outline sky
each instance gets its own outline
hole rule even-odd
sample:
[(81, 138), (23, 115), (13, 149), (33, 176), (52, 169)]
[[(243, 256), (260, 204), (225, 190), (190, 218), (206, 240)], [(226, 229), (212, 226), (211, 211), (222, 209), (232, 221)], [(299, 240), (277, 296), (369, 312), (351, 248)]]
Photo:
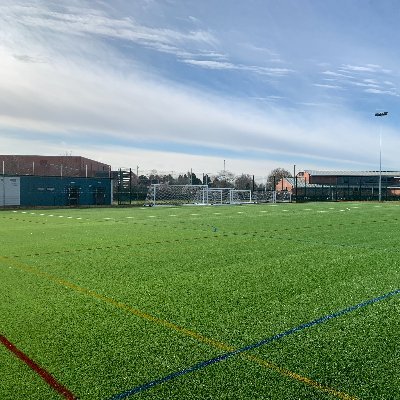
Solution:
[[(110, 164), (113, 169), (128, 168), (144, 173), (153, 170), (176, 173), (188, 171), (212, 174), (225, 169), (234, 173), (266, 177), (273, 168), (304, 170), (378, 170), (380, 153), (383, 170), (400, 170), (399, 154), (400, 90), (399, 30), (400, 4), (397, 0), (245, 0), (91, 0), (0, 0), (0, 154), (30, 154), (83, 156)], [(389, 111), (386, 117), (374, 117), (378, 111)]]

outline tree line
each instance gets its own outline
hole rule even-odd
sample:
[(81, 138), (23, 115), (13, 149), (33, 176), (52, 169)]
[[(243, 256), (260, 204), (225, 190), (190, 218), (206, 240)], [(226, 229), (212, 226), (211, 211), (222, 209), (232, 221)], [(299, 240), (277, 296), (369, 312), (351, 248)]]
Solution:
[(180, 174), (176, 177), (171, 174), (159, 174), (155, 169), (148, 175), (137, 175), (132, 172), (128, 173), (124, 172), (124, 176), (121, 172), (117, 179), (119, 190), (125, 189), (129, 186), (134, 187), (138, 191), (147, 190), (148, 186), (152, 184), (189, 185), (207, 185), (213, 188), (235, 188), (239, 190), (274, 190), (275, 186), (282, 177), (291, 177), (291, 173), (283, 168), (275, 168), (269, 174), (265, 183), (255, 183), (253, 175), (247, 174), (236, 175), (230, 171), (224, 170), (212, 175), (204, 174), (199, 178), (195, 173), (191, 172)]

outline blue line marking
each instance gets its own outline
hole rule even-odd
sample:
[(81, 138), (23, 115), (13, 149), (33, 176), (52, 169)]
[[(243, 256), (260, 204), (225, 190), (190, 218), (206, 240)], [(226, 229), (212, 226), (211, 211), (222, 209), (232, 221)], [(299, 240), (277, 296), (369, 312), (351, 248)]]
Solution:
[(109, 400), (117, 400), (124, 399), (137, 393), (142, 392), (183, 375), (199, 370), (232, 357), (238, 354), (257, 348), (285, 337), (300, 331), (339, 317), (372, 304), (396, 295), (400, 294), (400, 289), (395, 290), (375, 298), (370, 299), (353, 306), (341, 310), (336, 312), (316, 319), (267, 338), (260, 341), (233, 351), (227, 352), (221, 355), (211, 359), (197, 363), (192, 366), (152, 381), (111, 397)]

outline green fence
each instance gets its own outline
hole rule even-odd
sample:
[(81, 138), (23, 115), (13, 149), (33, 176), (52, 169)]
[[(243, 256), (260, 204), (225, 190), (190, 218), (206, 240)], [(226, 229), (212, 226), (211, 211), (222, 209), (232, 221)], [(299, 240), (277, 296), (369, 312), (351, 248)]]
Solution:
[[(323, 185), (311, 185), (308, 187), (306, 186), (294, 188), (292, 199), (297, 202), (316, 201), (379, 201), (379, 188), (374, 186), (370, 187), (363, 186)], [(393, 187), (381, 187), (381, 200), (386, 201), (396, 201), (400, 200), (399, 190), (396, 191)]]

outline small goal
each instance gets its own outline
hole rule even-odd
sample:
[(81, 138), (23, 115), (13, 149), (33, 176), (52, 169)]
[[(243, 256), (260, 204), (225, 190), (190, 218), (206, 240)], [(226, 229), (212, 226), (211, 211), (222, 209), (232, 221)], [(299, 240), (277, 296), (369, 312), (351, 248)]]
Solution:
[(210, 188), (206, 185), (180, 185), (158, 184), (152, 184), (149, 188), (146, 200), (145, 205), (149, 206), (170, 205), (186, 205), (190, 204), (205, 205), (238, 204), (252, 203), (252, 199), (251, 190), (240, 190), (229, 188)]
[(252, 199), (251, 190), (240, 190), (229, 188), (208, 188), (207, 195), (208, 204), (236, 204), (251, 203)]

